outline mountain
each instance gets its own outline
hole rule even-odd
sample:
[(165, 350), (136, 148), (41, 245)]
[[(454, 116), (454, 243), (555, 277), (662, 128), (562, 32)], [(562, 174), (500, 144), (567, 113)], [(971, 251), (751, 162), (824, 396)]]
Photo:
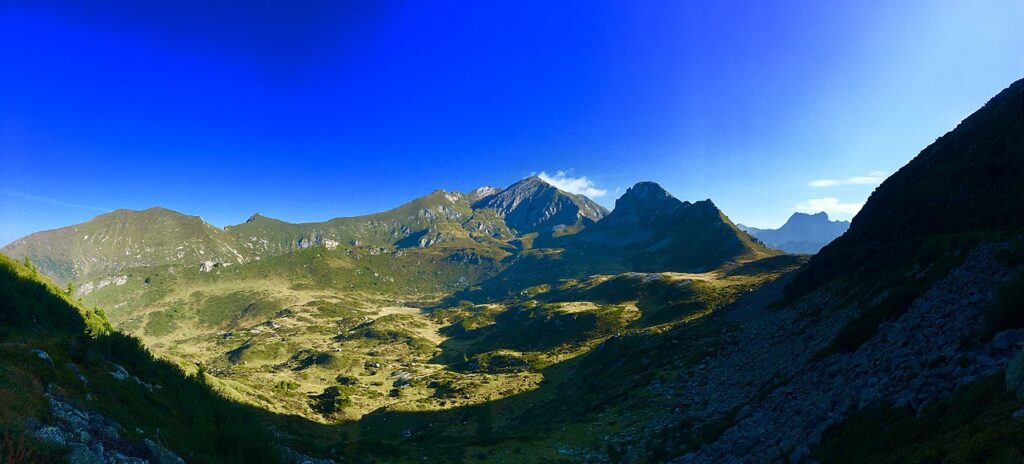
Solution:
[[(237, 238), (244, 248), (262, 255), (273, 255), (316, 246), (332, 248), (339, 247), (375, 247), (389, 249), (413, 247), (423, 247), (442, 242), (467, 241), (481, 235), (508, 238), (507, 228), (498, 221), (486, 221), (475, 215), (466, 196), (462, 193), (438, 190), (388, 211), (362, 216), (337, 218), (322, 222), (294, 224), (256, 214), (243, 224), (225, 227), (226, 231)], [(464, 229), (463, 224), (474, 224), (474, 228)]]
[(830, 221), (826, 213), (807, 214), (798, 212), (793, 214), (784, 225), (777, 229), (760, 229), (737, 224), (738, 228), (748, 233), (771, 247), (791, 253), (813, 254), (833, 240), (843, 234), (849, 227), (849, 221)]
[[(746, 301), (727, 310), (727, 319), (741, 324), (736, 343), (703, 364), (693, 378), (682, 378), (678, 389), (691, 398), (712, 397), (719, 404), (677, 419), (681, 424), (696, 417), (718, 416), (726, 422), (715, 436), (698, 449), (679, 451), (679, 463), (750, 461), (755, 462), (1014, 462), (1024, 458), (1024, 394), (1021, 390), (1024, 366), (1024, 206), (1024, 82), (1019, 79), (926, 148), (873, 192), (846, 232), (812, 257), (806, 265), (774, 286), (753, 292)], [(768, 385), (773, 379), (785, 379), (776, 385), (743, 393), (745, 385)], [(680, 409), (702, 408), (700, 400), (676, 406)]]
[[(172, 452), (193, 462), (264, 462), (284, 453), (290, 462), (318, 462), (292, 451), (342, 462), (665, 462), (688, 464), (727, 462), (1021, 462), (1024, 457), (1024, 319), (1024, 168), (1020, 156), (1024, 147), (1024, 80), (1010, 86), (880, 185), (845, 233), (813, 256), (779, 254), (741, 231), (710, 201), (680, 201), (653, 182), (639, 182), (618, 199), (614, 211), (570, 233), (519, 232), (505, 223), (510, 210), (474, 206), (506, 191), (436, 192), (376, 218), (337, 226), (290, 224), (256, 215), (242, 231), (276, 244), (245, 262), (185, 273), (177, 264), (122, 269), (127, 282), (96, 289), (81, 298), (90, 309), (28, 268), (0, 256), (0, 399), (5, 400), (0, 425), (44, 461), (60, 461), (72, 453), (117, 453), (154, 462)], [(140, 335), (149, 350), (195, 374), (153, 359), (131, 338), (112, 331), (106, 314), (118, 329)], [(330, 233), (343, 234), (366, 243), (329, 246)], [(491, 248), (506, 253), (500, 260), (474, 254)], [(8, 456), (11, 439), (0, 441), (0, 456)]]
[(728, 262), (747, 261), (776, 254), (745, 235), (709, 200), (693, 202), (680, 201), (654, 182), (641, 182), (628, 189), (616, 202), (614, 210), (601, 221), (575, 235), (561, 240), (565, 247), (578, 249), (592, 256), (602, 256), (636, 270), (655, 269), (689, 271), (703, 271), (717, 268)]
[(522, 234), (534, 232), (557, 233), (566, 230), (575, 230), (593, 224), (609, 213), (606, 209), (584, 196), (563, 191), (547, 183), (535, 176), (530, 176), (501, 191), (477, 200), (473, 205), (473, 209), (494, 209), (499, 217), (503, 218), (508, 226)]
[(491, 280), (483, 282), (477, 291), (457, 295), (461, 298), (487, 300), (506, 293), (510, 289), (521, 289), (562, 279), (581, 279), (597, 274), (616, 274), (626, 272), (706, 272), (777, 255), (778, 251), (769, 249), (738, 229), (709, 199), (692, 203), (680, 201), (654, 182), (641, 182), (628, 189), (616, 202), (615, 208), (604, 218), (574, 234), (536, 238), (531, 248), (518, 255), (509, 267)]
[(822, 249), (812, 260), (792, 287), (795, 294), (842, 277), (849, 281), (882, 283), (875, 280), (880, 276), (927, 265), (946, 255), (960, 253), (980, 242), (1019, 236), (1024, 229), (1024, 157), (1024, 116), (1021, 111), (1024, 88), (1024, 80), (1018, 80), (995, 96), (951, 131), (940, 137), (884, 182), (872, 193), (846, 233)]
[(101, 215), (85, 223), (30, 235), (12, 242), (0, 251), (16, 259), (30, 258), (43, 273), (63, 282), (79, 282), (131, 268), (167, 265), (196, 266), (208, 271), (214, 266), (237, 264), (313, 247), (370, 249), (375, 253), (388, 253), (400, 249), (439, 246), (453, 252), (462, 249), (500, 259), (515, 247), (509, 243), (517, 237), (507, 221), (522, 234), (532, 231), (576, 231), (600, 219), (608, 211), (585, 197), (564, 192), (531, 176), (503, 190), (484, 186), (467, 194), (438, 190), (387, 211), (361, 216), (337, 218), (322, 222), (291, 223), (254, 213), (245, 223), (218, 229), (198, 218), (162, 208), (152, 208), (142, 211), (120, 210)]
[(122, 209), (100, 215), (82, 224), (36, 233), (14, 241), (0, 250), (11, 257), (20, 260), (27, 256), (45, 274), (62, 282), (75, 281), (94, 275), (116, 273), (128, 268), (169, 264), (197, 265), (202, 262), (243, 263), (249, 259), (249, 254), (237, 244), (234, 237), (194, 216), (186, 215), (163, 208), (155, 207), (140, 211)]

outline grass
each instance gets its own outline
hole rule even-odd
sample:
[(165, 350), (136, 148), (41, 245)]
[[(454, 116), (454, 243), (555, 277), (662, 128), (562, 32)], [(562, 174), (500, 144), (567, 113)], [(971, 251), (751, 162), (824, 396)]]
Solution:
[(961, 387), (950, 397), (926, 407), (916, 416), (913, 411), (883, 405), (864, 410), (826, 431), (819, 446), (811, 454), (822, 462), (837, 463), (975, 463), (980, 462), (1003, 463), (1019, 463), (1024, 459), (1024, 422), (1010, 416), (1024, 406), (1024, 402), (1005, 390), (1002, 374), (996, 374)]
[[(48, 387), (81, 407), (95, 410), (125, 426), (125, 439), (138, 441), (145, 437), (159, 440), (192, 462), (275, 462), (276, 455), (260, 423), (262, 418), (249, 409), (226, 400), (213, 392), (200, 377), (189, 377), (176, 366), (153, 358), (138, 340), (109, 330), (102, 313), (81, 307), (53, 285), (16, 263), (0, 255), (0, 325), (4, 330), (0, 353), (0, 398), (5, 406), (0, 413), (0, 432), (15, 437), (4, 443), (4, 453), (33, 453), (32, 462), (43, 462), (64, 454), (64, 450), (48, 448), (25, 434), (26, 419), (32, 417), (47, 420), (50, 412), (43, 391)], [(162, 387), (151, 391), (131, 381), (120, 381), (109, 375), (110, 363), (117, 363), (144, 382)], [(29, 348), (43, 349), (53, 361), (51, 365), (39, 359)], [(60, 366), (73, 365), (90, 381), (84, 385), (72, 370)]]

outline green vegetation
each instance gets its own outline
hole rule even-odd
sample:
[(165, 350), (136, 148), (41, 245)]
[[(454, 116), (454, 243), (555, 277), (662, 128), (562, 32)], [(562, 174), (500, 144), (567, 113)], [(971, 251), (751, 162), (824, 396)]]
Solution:
[[(212, 392), (201, 377), (189, 377), (178, 367), (153, 358), (136, 339), (111, 331), (101, 311), (87, 310), (68, 298), (64, 291), (36, 276), (33, 271), (0, 255), (0, 340), (0, 402), (6, 406), (0, 410), (0, 436), (5, 436), (3, 453), (31, 454), (33, 462), (57, 461), (65, 451), (54, 445), (46, 445), (25, 434), (26, 419), (32, 417), (45, 421), (51, 416), (43, 391), (51, 389), (70, 401), (99, 412), (123, 425), (125, 438), (130, 440), (157, 439), (193, 462), (274, 462), (276, 455), (255, 413)], [(118, 380), (109, 373), (113, 362), (146, 384), (160, 386), (150, 389), (130, 380)], [(44, 351), (53, 362), (48, 364), (29, 348)], [(83, 384), (77, 373), (89, 381)]]
[(911, 410), (880, 406), (861, 411), (844, 422), (826, 431), (818, 448), (812, 454), (822, 462), (837, 463), (970, 463), (987, 462), (1016, 463), (1024, 459), (1024, 421), (1011, 417), (1014, 412), (1024, 406), (1024, 402), (1006, 391), (1002, 374), (997, 374), (963, 386), (949, 398), (928, 406), (916, 416)]

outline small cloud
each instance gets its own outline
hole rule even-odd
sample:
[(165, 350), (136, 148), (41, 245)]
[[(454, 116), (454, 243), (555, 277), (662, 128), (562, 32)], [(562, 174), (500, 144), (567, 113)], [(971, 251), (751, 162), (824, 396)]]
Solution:
[(87, 210), (102, 212), (109, 212), (112, 210), (93, 206), (66, 202), (51, 198), (31, 194), (17, 191), (6, 191), (3, 193), (10, 197), (45, 204), (56, 206), (73, 208)]
[(571, 177), (564, 171), (558, 171), (552, 176), (543, 171), (536, 175), (542, 180), (560, 189), (571, 193), (584, 195), (591, 198), (596, 198), (604, 196), (607, 192), (607, 190), (597, 188), (594, 182), (589, 179), (585, 176), (575, 177)]
[(865, 176), (856, 176), (844, 179), (825, 179), (815, 180), (808, 183), (809, 187), (830, 187), (846, 185), (878, 185), (887, 177), (887, 173), (883, 171), (874, 171)]
[(839, 199), (832, 197), (826, 197), (824, 198), (810, 199), (796, 205), (797, 212), (810, 213), (824, 212), (830, 215), (845, 215), (854, 216), (863, 206), (863, 202), (853, 203), (842, 203)]

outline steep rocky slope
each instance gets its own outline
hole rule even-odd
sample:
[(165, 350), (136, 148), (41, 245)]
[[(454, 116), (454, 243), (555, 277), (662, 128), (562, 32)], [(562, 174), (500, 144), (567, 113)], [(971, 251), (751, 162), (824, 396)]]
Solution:
[(533, 232), (539, 232), (547, 234), (563, 232), (563, 229), (572, 230), (588, 226), (598, 221), (608, 213), (607, 209), (599, 205), (583, 195), (572, 194), (558, 189), (535, 176), (530, 176), (499, 192), (484, 197), (473, 204), (473, 209), (493, 209), (512, 228), (523, 234)]
[[(1020, 215), (1015, 213), (1023, 196), (1024, 176), (1020, 156), (1024, 132), (1021, 93), (1024, 81), (1017, 81), (878, 187), (847, 233), (829, 245), (787, 283), (783, 281), (754, 293), (720, 315), (741, 325), (739, 336), (718, 354), (677, 379), (667, 394), (678, 404), (677, 412), (653, 423), (644, 434), (623, 436), (623, 445), (638, 457), (653, 449), (680, 462), (763, 462), (859, 459), (875, 462), (1015, 462), (1024, 457), (1023, 401), (1002, 387), (1003, 370), (1024, 346), (1024, 309)], [(687, 435), (699, 432), (708, 423), (716, 430), (698, 450), (681, 446)], [(937, 418), (930, 430), (912, 422), (921, 416)], [(641, 436), (660, 437), (640, 446), (631, 445)], [(835, 447), (841, 439), (847, 448)]]

